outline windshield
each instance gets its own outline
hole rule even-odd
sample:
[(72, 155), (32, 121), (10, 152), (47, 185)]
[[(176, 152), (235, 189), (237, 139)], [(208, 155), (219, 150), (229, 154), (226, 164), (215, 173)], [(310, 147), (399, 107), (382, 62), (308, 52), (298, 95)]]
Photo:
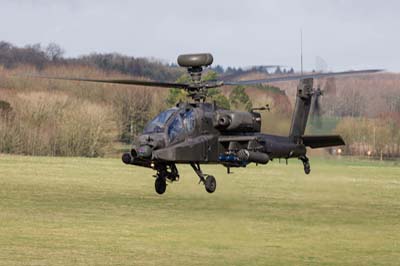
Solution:
[(170, 109), (165, 111), (161, 113), (146, 125), (144, 132), (146, 134), (154, 133), (158, 133), (163, 132), (166, 123), (172, 115), (177, 110), (175, 107), (174, 109)]
[(195, 127), (195, 114), (193, 110), (193, 109), (186, 111), (183, 116), (183, 123), (187, 133), (192, 133), (194, 131)]
[(185, 137), (187, 135), (193, 133), (193, 132), (195, 128), (195, 112), (191, 109), (189, 110), (188, 110), (184, 113), (178, 113), (172, 120), (172, 121), (168, 127), (168, 139), (171, 144), (171, 142), (175, 142), (182, 141)]
[(169, 125), (168, 130), (168, 136), (169, 142), (172, 142), (180, 140), (184, 137), (182, 134), (183, 132), (184, 134), (184, 130), (182, 118), (180, 114), (179, 114), (174, 118), (173, 122)]

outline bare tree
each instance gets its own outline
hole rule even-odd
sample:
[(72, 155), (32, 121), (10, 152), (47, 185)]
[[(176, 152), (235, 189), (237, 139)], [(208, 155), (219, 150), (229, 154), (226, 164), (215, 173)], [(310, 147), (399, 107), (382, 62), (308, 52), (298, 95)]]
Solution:
[(45, 49), (46, 56), (52, 61), (54, 61), (58, 60), (62, 58), (65, 52), (58, 44), (54, 43), (50, 43)]

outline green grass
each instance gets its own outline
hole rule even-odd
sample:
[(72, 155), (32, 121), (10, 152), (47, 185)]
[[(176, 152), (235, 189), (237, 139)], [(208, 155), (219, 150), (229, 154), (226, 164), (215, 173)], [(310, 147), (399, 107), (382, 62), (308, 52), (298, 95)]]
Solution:
[(224, 168), (219, 166), (204, 166), (205, 172), (214, 174), (217, 178), (217, 191), (210, 195), (197, 182), (197, 178), (188, 166), (180, 166), (182, 181), (168, 186), (166, 194), (159, 196), (154, 191), (153, 171), (124, 165), (118, 159), (100, 159), (0, 156), (0, 265), (400, 265), (400, 167), (393, 163), (386, 163), (363, 161), (311, 159), (312, 173), (306, 177), (298, 160), (290, 161), (288, 166), (275, 162), (265, 166), (234, 169), (232, 175), (227, 175)]

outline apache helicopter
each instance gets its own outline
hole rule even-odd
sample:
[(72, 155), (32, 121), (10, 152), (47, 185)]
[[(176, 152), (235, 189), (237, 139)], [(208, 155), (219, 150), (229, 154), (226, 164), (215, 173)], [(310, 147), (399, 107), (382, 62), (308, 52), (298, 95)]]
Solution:
[[(122, 161), (126, 164), (150, 168), (156, 170), (155, 189), (158, 194), (163, 194), (166, 190), (166, 181), (174, 182), (179, 180), (179, 173), (176, 164), (190, 164), (208, 193), (215, 192), (217, 184), (214, 176), (203, 173), (200, 164), (221, 164), (227, 168), (228, 174), (231, 167), (246, 167), (249, 163), (265, 164), (274, 159), (283, 159), (298, 158), (303, 164), (305, 174), (309, 174), (311, 170), (306, 148), (319, 148), (346, 145), (341, 136), (337, 135), (318, 136), (314, 135), (304, 135), (311, 106), (322, 93), (318, 90), (313, 89), (313, 79), (335, 76), (373, 73), (381, 71), (377, 69), (297, 75), (288, 75), (257, 80), (235, 81), (214, 80), (210, 81), (202, 81), (202, 74), (204, 69), (213, 63), (213, 56), (209, 54), (187, 54), (179, 56), (177, 61), (179, 66), (186, 68), (191, 78), (191, 83), (174, 83), (154, 81), (132, 80), (111, 80), (52, 77), (56, 79), (121, 84), (140, 85), (145, 86), (171, 88), (179, 88), (185, 90), (190, 101), (177, 103), (176, 107), (163, 111), (146, 125), (143, 132), (134, 143), (130, 152), (122, 154)], [(258, 111), (266, 108), (255, 108), (250, 112), (227, 110), (219, 107), (214, 103), (206, 102), (208, 89), (230, 85), (250, 85), (284, 81), (299, 80), (294, 111), (288, 136), (278, 136), (261, 133), (261, 115)]]

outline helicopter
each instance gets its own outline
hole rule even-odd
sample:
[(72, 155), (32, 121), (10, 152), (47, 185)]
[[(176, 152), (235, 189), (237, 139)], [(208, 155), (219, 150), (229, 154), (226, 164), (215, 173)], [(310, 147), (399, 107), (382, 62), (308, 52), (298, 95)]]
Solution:
[[(339, 135), (305, 135), (305, 130), (312, 105), (316, 103), (321, 95), (321, 90), (312, 88), (314, 79), (337, 76), (367, 74), (382, 71), (378, 69), (358, 70), (339, 72), (301, 74), (294, 74), (255, 80), (230, 81), (224, 80), (202, 80), (202, 72), (213, 63), (213, 56), (208, 53), (180, 55), (177, 60), (178, 66), (186, 68), (192, 81), (185, 83), (124, 79), (96, 79), (53, 77), (45, 78), (79, 81), (134, 85), (168, 88), (179, 88), (187, 92), (188, 101), (179, 103), (175, 106), (160, 113), (146, 125), (142, 133), (134, 142), (130, 151), (122, 155), (123, 163), (152, 169), (156, 171), (155, 178), (155, 191), (159, 194), (165, 193), (168, 181), (172, 183), (178, 181), (180, 177), (177, 164), (189, 164), (199, 178), (199, 183), (203, 184), (207, 192), (212, 193), (216, 190), (217, 184), (215, 176), (204, 173), (201, 169), (201, 164), (219, 164), (225, 166), (229, 174), (231, 168), (240, 167), (245, 167), (251, 163), (264, 165), (275, 159), (286, 159), (297, 158), (302, 162), (305, 174), (310, 174), (311, 170), (309, 159), (307, 155), (307, 148), (321, 148), (345, 145), (343, 138)], [(290, 130), (287, 136), (280, 136), (261, 133), (261, 116), (260, 111), (269, 107), (253, 108), (250, 112), (229, 110), (218, 107), (216, 103), (206, 102), (208, 90), (224, 86), (251, 85), (285, 81), (298, 80), (295, 105)]]

